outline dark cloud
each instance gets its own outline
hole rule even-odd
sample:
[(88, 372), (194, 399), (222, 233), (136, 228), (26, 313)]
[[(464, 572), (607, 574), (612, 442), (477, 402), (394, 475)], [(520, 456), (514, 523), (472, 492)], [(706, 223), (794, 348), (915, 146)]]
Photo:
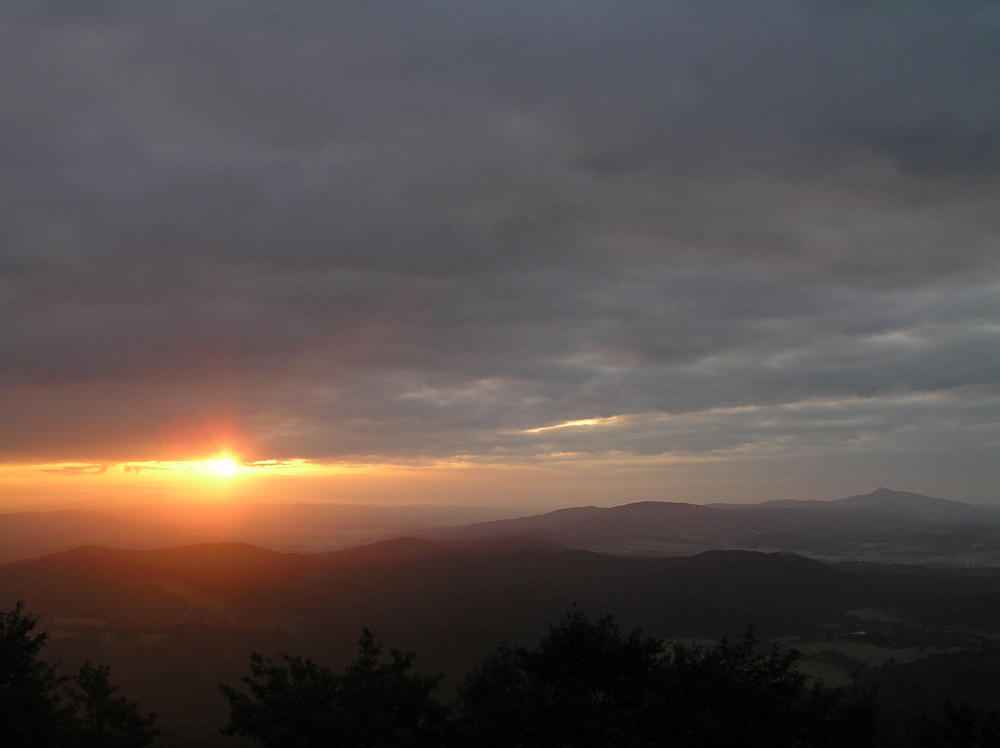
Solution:
[[(4, 65), (0, 81), (0, 280), (0, 447), (7, 459), (138, 460), (154, 455), (164, 428), (207, 413), (245, 429), (262, 458), (537, 461), (556, 451), (644, 456), (808, 448), (839, 454), (855, 442), (896, 455), (918, 424), (950, 454), (997, 441), (994, 400), (1000, 332), (997, 302), (1000, 170), (1000, 12), (992, 2), (942, 3), (477, 3), (6, 3), (0, 15)], [(620, 421), (530, 433), (562, 422), (620, 415)]]

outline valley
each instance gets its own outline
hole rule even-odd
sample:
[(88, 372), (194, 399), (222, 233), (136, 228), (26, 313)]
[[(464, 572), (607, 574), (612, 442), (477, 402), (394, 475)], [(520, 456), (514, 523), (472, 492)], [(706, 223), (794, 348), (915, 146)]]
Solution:
[[(0, 565), (0, 598), (7, 607), (22, 599), (50, 636), (50, 656), (70, 669), (87, 660), (109, 665), (124, 692), (158, 715), (164, 739), (228, 744), (215, 734), (226, 718), (218, 684), (240, 682), (251, 652), (293, 652), (338, 669), (353, 659), (362, 627), (372, 629), (384, 646), (415, 652), (417, 671), (443, 675), (442, 696), (453, 695), (468, 672), (502, 641), (518, 647), (536, 641), (570, 609), (611, 616), (624, 628), (671, 641), (710, 640), (736, 635), (752, 625), (757, 636), (803, 652), (802, 670), (832, 686), (850, 684), (855, 677), (897, 699), (958, 697), (983, 709), (1000, 703), (1000, 692), (981, 671), (997, 663), (1000, 638), (1000, 573), (986, 539), (996, 530), (989, 509), (970, 528), (965, 506), (927, 502), (922, 512), (893, 506), (891, 495), (875, 493), (868, 501), (848, 502), (846, 507), (703, 507), (650, 503), (605, 509), (592, 508), (465, 526), (417, 528), (414, 534), (323, 552), (289, 552), (233, 541), (145, 549), (86, 545)], [(812, 558), (784, 547), (764, 551), (736, 547), (790, 523), (793, 512), (804, 513), (798, 526), (820, 538), (826, 520), (828, 552)], [(868, 516), (867, 535), (920, 538), (921, 563), (899, 563), (901, 547), (890, 543), (881, 562), (851, 548), (849, 535)], [(690, 554), (666, 554), (665, 546), (681, 535), (700, 538)], [(942, 553), (942, 548), (961, 549), (957, 557)]]

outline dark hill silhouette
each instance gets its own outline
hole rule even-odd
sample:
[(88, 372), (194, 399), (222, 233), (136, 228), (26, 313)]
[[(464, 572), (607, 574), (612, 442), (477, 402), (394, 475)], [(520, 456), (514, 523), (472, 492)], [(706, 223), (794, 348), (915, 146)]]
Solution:
[(421, 536), (441, 539), (458, 538), (481, 538), (525, 534), (544, 535), (545, 530), (551, 528), (559, 528), (587, 519), (603, 516), (607, 509), (590, 506), (557, 510), (537, 515), (475, 523), (451, 528), (436, 528), (422, 531)]
[(450, 551), (453, 546), (446, 542), (405, 536), (359, 546), (352, 548), (327, 552), (320, 555), (329, 562), (348, 562), (353, 563), (376, 562), (391, 563), (415, 559)]
[(611, 508), (583, 507), (510, 520), (501, 520), (458, 527), (429, 529), (421, 532), (419, 536), (443, 539), (473, 539), (517, 534), (566, 542), (578, 546), (591, 542), (603, 542), (631, 537), (658, 537), (681, 530), (691, 530), (707, 533), (724, 529), (729, 525), (727, 514), (717, 508), (682, 503), (664, 502), (639, 502)]
[(367, 562), (392, 563), (466, 551), (471, 549), (480, 552), (508, 553), (522, 551), (547, 551), (566, 550), (561, 544), (534, 537), (513, 535), (507, 536), (489, 537), (472, 541), (431, 540), (405, 536), (347, 549), (320, 554), (322, 558), (332, 562)]
[(989, 522), (1000, 522), (1000, 513), (997, 509), (972, 505), (946, 499), (931, 497), (913, 493), (881, 488), (867, 495), (849, 497), (831, 502), (839, 507), (892, 512), (899, 515), (916, 517), (939, 523), (954, 523), (966, 521)]
[[(241, 544), (202, 545), (151, 551), (133, 551), (88, 547), (33, 560), (0, 565), (0, 593), (9, 597), (41, 600), (49, 615), (98, 617), (122, 628), (151, 627), (161, 631), (186, 621), (194, 610), (209, 604), (218, 623), (253, 626), (281, 611), (299, 619), (298, 629), (325, 632), (330, 625), (355, 627), (385, 621), (391, 627), (426, 632), (463, 624), (516, 634), (527, 611), (539, 614), (539, 621), (575, 602), (590, 609), (614, 609), (634, 618), (648, 620), (665, 634), (718, 634), (753, 621), (774, 632), (828, 617), (847, 606), (867, 603), (870, 585), (860, 578), (815, 561), (789, 554), (742, 552), (711, 552), (683, 558), (636, 558), (562, 549), (550, 543), (516, 537), (489, 539), (481, 543), (400, 540), (329, 554), (284, 554)], [(162, 611), (158, 620), (149, 611)]]

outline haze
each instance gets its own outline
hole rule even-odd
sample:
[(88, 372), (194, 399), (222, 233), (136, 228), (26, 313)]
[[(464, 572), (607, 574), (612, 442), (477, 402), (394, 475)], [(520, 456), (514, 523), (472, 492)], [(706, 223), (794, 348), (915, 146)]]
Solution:
[(44, 3), (10, 0), (0, 9), (0, 509), (115, 504), (179, 497), (218, 501), (484, 504), (526, 510), (651, 499), (694, 502), (843, 497), (886, 486), (976, 503), (997, 502), (1000, 435), (1000, 6), (993, 2), (855, 3), (784, 2), (448, 3)]

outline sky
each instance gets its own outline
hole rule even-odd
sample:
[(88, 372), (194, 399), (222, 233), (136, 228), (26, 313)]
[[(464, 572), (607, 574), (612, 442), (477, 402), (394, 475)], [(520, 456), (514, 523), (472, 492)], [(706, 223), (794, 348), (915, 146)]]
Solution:
[(229, 495), (260, 500), (477, 503), (531, 508), (653, 500), (698, 502), (840, 497), (886, 487), (978, 503), (1000, 503), (1000, 4), (993, 2), (342, 2), (75, 2), (6, 0), (0, 14), (0, 508), (196, 492), (224, 480)]

